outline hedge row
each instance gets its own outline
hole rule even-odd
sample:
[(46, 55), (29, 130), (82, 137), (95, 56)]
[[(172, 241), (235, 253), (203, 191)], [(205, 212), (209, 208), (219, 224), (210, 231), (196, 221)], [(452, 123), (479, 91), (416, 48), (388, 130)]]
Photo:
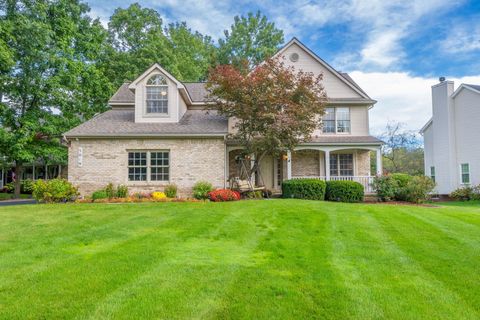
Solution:
[(364, 187), (360, 183), (353, 181), (328, 181), (326, 185), (326, 199), (330, 201), (347, 202), (363, 202), (364, 198)]
[(313, 200), (323, 200), (345, 202), (360, 202), (364, 200), (364, 188), (360, 183), (352, 181), (327, 181), (327, 182), (317, 179), (294, 179), (292, 180), (287, 180), (282, 183), (282, 193), (284, 198), (293, 198)]

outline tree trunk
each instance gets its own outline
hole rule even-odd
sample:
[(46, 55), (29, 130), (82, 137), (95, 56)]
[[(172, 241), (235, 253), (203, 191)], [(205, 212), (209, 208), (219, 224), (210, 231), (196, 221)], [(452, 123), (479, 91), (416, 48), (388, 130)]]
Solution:
[(15, 177), (14, 190), (14, 194), (13, 198), (20, 198), (21, 190), (21, 176), (22, 178), (23, 168), (22, 163), (16, 162), (15, 171)]

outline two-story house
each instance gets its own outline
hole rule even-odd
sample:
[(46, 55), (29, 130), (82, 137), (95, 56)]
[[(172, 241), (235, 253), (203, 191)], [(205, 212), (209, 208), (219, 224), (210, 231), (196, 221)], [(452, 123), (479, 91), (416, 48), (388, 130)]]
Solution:
[(480, 184), (480, 85), (462, 84), (454, 91), (454, 81), (447, 81), (442, 77), (439, 84), (432, 86), (432, 117), (420, 131), (424, 138), (425, 166), (425, 174), (435, 180), (437, 186), (436, 191), (441, 195), (446, 195), (460, 187)]
[[(80, 188), (81, 193), (87, 194), (110, 183), (127, 185), (132, 192), (160, 190), (168, 183), (176, 183), (181, 193), (188, 194), (196, 181), (205, 180), (219, 188), (228, 186), (229, 178), (238, 174), (238, 166), (235, 159), (242, 147), (228, 140), (228, 133), (234, 129), (231, 121), (223, 117), (213, 110), (207, 110), (205, 83), (182, 83), (156, 63), (131, 83), (124, 83), (109, 101), (111, 110), (99, 115), (66, 133), (65, 136), (69, 143), (69, 180)], [(370, 151), (377, 152), (377, 173), (381, 172), (380, 141), (369, 134), (369, 110), (375, 103), (349, 76), (334, 69), (294, 37), (275, 55), (284, 57), (286, 63), (298, 69), (323, 75), (325, 88), (328, 96), (327, 112), (323, 118), (323, 125), (315, 131), (310, 142), (301, 145), (279, 158), (266, 156), (261, 163), (263, 182), (268, 189), (279, 190), (283, 179), (314, 177), (321, 179), (354, 180), (361, 182), (370, 192)]]

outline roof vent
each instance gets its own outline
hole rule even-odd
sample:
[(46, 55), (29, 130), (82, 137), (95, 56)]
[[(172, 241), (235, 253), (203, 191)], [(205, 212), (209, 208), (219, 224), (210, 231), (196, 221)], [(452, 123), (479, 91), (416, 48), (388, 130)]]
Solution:
[(290, 60), (293, 62), (297, 62), (299, 59), (299, 54), (297, 53), (292, 53), (290, 56)]
[(443, 82), (447, 79), (444, 77), (440, 77), (439, 80), (441, 82)]

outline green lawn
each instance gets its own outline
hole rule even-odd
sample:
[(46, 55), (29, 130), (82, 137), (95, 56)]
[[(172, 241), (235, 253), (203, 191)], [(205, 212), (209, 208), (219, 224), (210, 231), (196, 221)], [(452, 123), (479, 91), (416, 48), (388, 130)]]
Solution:
[(344, 204), (295, 200), (271, 200), (227, 203), (193, 203), (38, 205), (0, 208), (0, 319), (147, 319), (151, 318), (174, 319), (194, 318), (199, 319), (480, 319), (480, 204), (431, 208), (411, 206)]

